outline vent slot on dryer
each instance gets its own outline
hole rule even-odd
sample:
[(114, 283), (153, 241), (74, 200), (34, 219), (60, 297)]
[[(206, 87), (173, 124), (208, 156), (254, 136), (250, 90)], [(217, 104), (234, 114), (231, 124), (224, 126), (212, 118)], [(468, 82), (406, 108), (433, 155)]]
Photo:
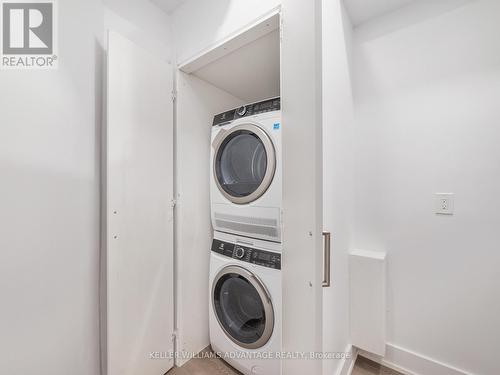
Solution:
[(279, 225), (278, 220), (274, 219), (250, 217), (245, 217), (234, 215), (215, 213), (215, 223), (217, 227), (216, 229), (222, 231), (227, 230), (251, 237), (256, 237), (279, 241)]

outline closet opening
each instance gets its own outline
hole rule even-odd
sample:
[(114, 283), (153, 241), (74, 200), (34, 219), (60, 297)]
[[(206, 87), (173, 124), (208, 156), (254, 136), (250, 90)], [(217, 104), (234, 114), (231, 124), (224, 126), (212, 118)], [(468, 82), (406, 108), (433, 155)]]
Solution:
[[(245, 341), (245, 347), (280, 351), (281, 277), (281, 111), (281, 61), (280, 10), (276, 9), (233, 35), (179, 64), (175, 72), (176, 88), (176, 231), (176, 328), (178, 336), (178, 352), (200, 353), (210, 343), (224, 352), (226, 344)], [(239, 256), (245, 274), (245, 264), (250, 268), (258, 263), (261, 268), (272, 273), (271, 279), (261, 275), (260, 280), (265, 285), (254, 287), (236, 274), (230, 263)], [(245, 307), (234, 305), (235, 300), (223, 300), (225, 295), (215, 284), (215, 279), (234, 280), (234, 287), (257, 303)], [(246, 314), (252, 317), (252, 331), (239, 319)], [(279, 366), (279, 362), (263, 361), (260, 367)], [(241, 366), (256, 366), (239, 362), (231, 365), (244, 371)], [(219, 246), (232, 249), (229, 255), (220, 251)], [(179, 358), (176, 365), (180, 366), (187, 361)], [(225, 260), (229, 271), (223, 272)], [(245, 314), (236, 313), (245, 308)]]

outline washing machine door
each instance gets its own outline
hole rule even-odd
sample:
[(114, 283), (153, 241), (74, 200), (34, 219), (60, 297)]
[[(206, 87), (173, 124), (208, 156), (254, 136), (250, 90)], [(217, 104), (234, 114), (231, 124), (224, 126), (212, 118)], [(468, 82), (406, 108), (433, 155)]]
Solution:
[(275, 173), (276, 163), (275, 149), (271, 140), (267, 133), (256, 124), (241, 124), (228, 131), (221, 130), (214, 141), (214, 160), (213, 171), (216, 183), (222, 194), (234, 204), (247, 204), (257, 199), (264, 194), (272, 182)]
[(223, 330), (230, 339), (239, 346), (248, 349), (258, 349), (267, 343), (272, 334), (274, 326), (274, 312), (270, 296), (266, 289), (256, 276), (244, 268), (236, 266), (228, 266), (220, 271), (214, 281), (212, 289), (212, 302), (214, 311), (218, 321)]

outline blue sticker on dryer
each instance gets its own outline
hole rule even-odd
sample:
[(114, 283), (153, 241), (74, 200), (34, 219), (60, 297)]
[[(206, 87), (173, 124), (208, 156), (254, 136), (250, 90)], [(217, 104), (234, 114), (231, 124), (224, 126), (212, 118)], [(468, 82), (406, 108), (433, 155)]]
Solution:
[(276, 123), (273, 125), (273, 129), (275, 130), (279, 130), (280, 128), (280, 123)]

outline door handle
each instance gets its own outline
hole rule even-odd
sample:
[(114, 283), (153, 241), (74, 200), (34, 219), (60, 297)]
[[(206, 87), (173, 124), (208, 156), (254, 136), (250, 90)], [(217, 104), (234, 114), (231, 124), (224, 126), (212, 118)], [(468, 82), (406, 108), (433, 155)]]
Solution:
[(323, 276), (322, 287), (330, 287), (331, 283), (331, 232), (323, 232), (324, 241), (323, 254)]

